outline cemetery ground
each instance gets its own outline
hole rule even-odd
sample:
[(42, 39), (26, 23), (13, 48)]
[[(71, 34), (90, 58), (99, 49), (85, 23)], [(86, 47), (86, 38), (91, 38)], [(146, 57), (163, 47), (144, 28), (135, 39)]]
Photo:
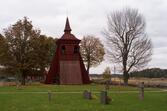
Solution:
[[(88, 85), (50, 85), (38, 84), (34, 84), (32, 85), (22, 86), (18, 89), (14, 86), (6, 86), (0, 87), (0, 111), (166, 111), (167, 109), (167, 90), (165, 89), (153, 88), (145, 88), (145, 93), (144, 100), (140, 100), (139, 97), (139, 90), (137, 87), (113, 86), (109, 86), (111, 87), (109, 91), (108, 90), (108, 95), (112, 100), (109, 104), (105, 105), (100, 103), (100, 91), (104, 90), (104, 85), (98, 85), (94, 84)], [(83, 98), (83, 92), (84, 90), (88, 90), (92, 92), (92, 95), (93, 99), (89, 100)], [(48, 100), (48, 92), (51, 92), (51, 101)]]

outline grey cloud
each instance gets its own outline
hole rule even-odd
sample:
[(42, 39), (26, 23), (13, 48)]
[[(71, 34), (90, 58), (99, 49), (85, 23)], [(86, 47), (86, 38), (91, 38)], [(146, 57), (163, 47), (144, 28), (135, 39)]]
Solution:
[[(167, 0), (5, 0), (1, 1), (0, 8), (0, 30), (2, 33), (2, 29), (7, 27), (11, 24), (15, 23), (18, 19), (22, 19), (26, 15), (33, 23), (35, 27), (40, 28), (43, 34), (49, 35), (55, 37), (60, 37), (63, 33), (64, 25), (67, 14), (69, 17), (72, 29), (72, 33), (76, 35), (80, 40), (84, 35), (88, 34), (92, 34), (104, 40), (104, 36), (100, 33), (106, 26), (106, 15), (113, 11), (117, 10), (121, 10), (122, 8), (127, 7), (138, 8), (143, 15), (146, 19), (147, 26), (146, 30), (148, 34), (148, 36), (152, 39), (154, 47), (153, 51), (154, 51), (153, 59), (149, 65), (149, 67), (155, 66), (160, 67), (167, 68), (167, 64), (165, 62), (167, 55), (166, 49), (167, 45), (167, 39), (166, 41), (167, 33), (166, 28), (167, 24), (166, 19), (167, 21)], [(103, 62), (98, 68), (92, 68), (90, 73), (97, 72), (101, 73), (107, 65), (112, 65), (107, 62)]]

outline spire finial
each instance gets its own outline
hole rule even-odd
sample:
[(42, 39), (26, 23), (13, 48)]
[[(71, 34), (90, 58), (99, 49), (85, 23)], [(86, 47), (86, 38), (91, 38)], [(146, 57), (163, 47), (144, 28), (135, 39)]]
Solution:
[(71, 31), (71, 30), (70, 26), (69, 21), (67, 16), (66, 21), (64, 32), (66, 33), (70, 33)]

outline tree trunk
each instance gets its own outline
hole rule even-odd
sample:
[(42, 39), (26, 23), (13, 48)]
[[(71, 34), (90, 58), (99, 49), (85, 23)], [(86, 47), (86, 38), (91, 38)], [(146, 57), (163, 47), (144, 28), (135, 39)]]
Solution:
[(46, 72), (45, 67), (41, 66), (40, 70), (41, 74), (40, 77), (40, 82), (43, 82), (44, 81), (44, 77), (46, 74)]
[(123, 75), (124, 85), (127, 86), (128, 84), (129, 75), (127, 69), (127, 60), (128, 56), (127, 51), (127, 46), (125, 46), (125, 53), (123, 57)]
[(26, 76), (23, 74), (22, 73), (21, 85), (25, 85), (25, 80)]
[(87, 70), (88, 75), (89, 73), (90, 65), (90, 61), (88, 59)]
[(124, 85), (127, 86), (128, 84), (128, 82), (129, 76), (127, 71), (124, 71), (123, 75)]

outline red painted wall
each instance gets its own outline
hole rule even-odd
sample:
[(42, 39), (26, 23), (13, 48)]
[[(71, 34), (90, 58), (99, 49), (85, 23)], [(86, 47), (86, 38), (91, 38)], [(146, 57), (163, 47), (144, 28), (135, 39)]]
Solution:
[[(45, 83), (50, 84), (55, 84), (53, 83), (60, 84), (61, 78), (59, 80), (60, 74), (60, 61), (79, 61), (80, 64), (79, 65), (81, 71), (80, 75), (81, 74), (82, 81), (81, 83), (85, 84), (89, 84), (90, 82), (89, 76), (86, 70), (81, 56), (79, 50), (79, 44), (80, 40), (65, 40), (59, 39), (57, 42), (57, 47), (56, 52), (54, 57), (49, 71), (46, 77), (46, 79)], [(74, 53), (74, 47), (78, 46), (76, 47), (78, 47), (78, 53)], [(65, 51), (63, 54), (62, 51), (62, 46), (65, 46)], [(75, 70), (76, 69), (71, 69), (71, 70)], [(74, 75), (75, 75), (75, 71), (74, 71)], [(73, 81), (71, 84), (74, 83)], [(76, 80), (77, 79), (73, 80), (76, 81)], [(80, 84), (80, 83), (81, 82), (77, 83)], [(69, 84), (71, 83), (66, 83)], [(66, 69), (65, 67), (64, 69)]]

